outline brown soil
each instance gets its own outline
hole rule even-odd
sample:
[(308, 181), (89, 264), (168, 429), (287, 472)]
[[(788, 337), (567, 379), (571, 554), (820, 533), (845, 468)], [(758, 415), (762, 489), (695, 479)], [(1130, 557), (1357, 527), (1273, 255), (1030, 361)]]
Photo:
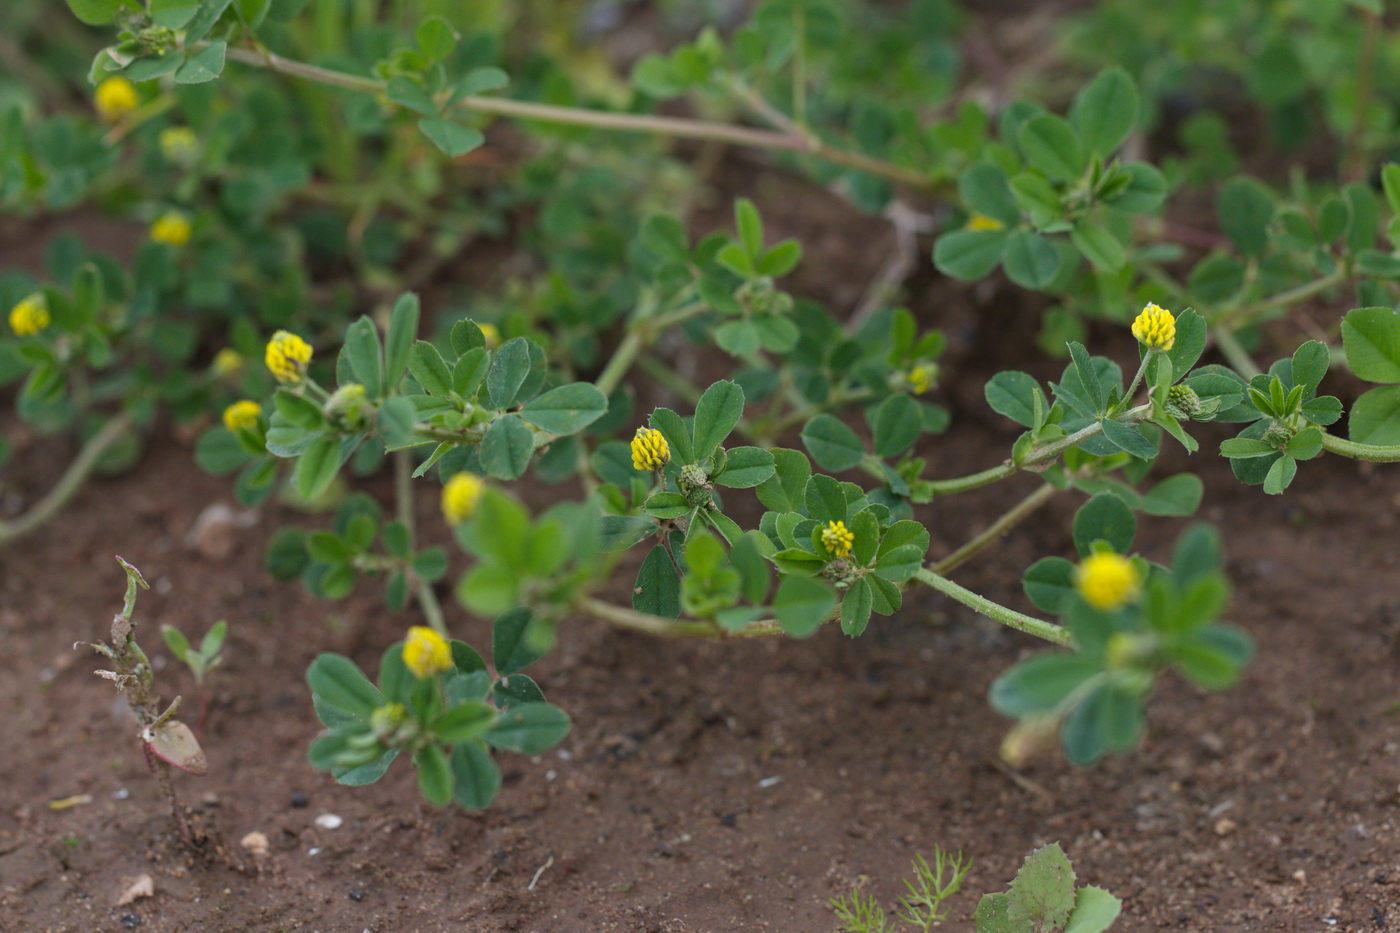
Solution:
[[(931, 593), (911, 594), (902, 613), (852, 641), (829, 628), (806, 642), (668, 642), (573, 619), (536, 673), (548, 695), (571, 713), (576, 727), (557, 751), (538, 758), (504, 757), (505, 785), (497, 804), (482, 815), (427, 807), (404, 763), (371, 788), (343, 788), (307, 765), (305, 747), (319, 731), (302, 677), (316, 652), (335, 649), (373, 670), (380, 652), (416, 617), (385, 612), (375, 584), (334, 605), (267, 577), (262, 554), (277, 527), (325, 523), (269, 504), (217, 560), (193, 550), (187, 537), (206, 506), (232, 502), (230, 483), (200, 474), (182, 432), (161, 428), (135, 472), (90, 482), (60, 518), (0, 556), (0, 696), (7, 752), (0, 764), (0, 931), (375, 931), (601, 931), (818, 933), (835, 927), (827, 901), (859, 882), (890, 904), (914, 853), (961, 849), (977, 859), (945, 929), (969, 930), (978, 893), (1000, 889), (1032, 848), (1059, 839), (1084, 882), (1102, 885), (1126, 900), (1118, 930), (1384, 931), (1400, 923), (1400, 730), (1395, 673), (1400, 647), (1396, 533), (1400, 473), (1327, 458), (1306, 464), (1286, 497), (1239, 486), (1222, 460), (1202, 452), (1191, 464), (1207, 478), (1205, 517), (1223, 526), (1236, 590), (1231, 615), (1259, 641), (1259, 657), (1233, 693), (1210, 696), (1172, 677), (1159, 684), (1143, 748), (1085, 771), (1048, 758), (1014, 773), (996, 755), (1006, 724), (986, 704), (990, 681), (1037, 645)], [(193, 683), (159, 643), (162, 622), (199, 634), (220, 617), (231, 623), (226, 665), (213, 676), (208, 778), (176, 778), (209, 842), (193, 854), (179, 843), (120, 700), (75, 641), (102, 638), (125, 583), (114, 553), (138, 565), (153, 584), (136, 611), (166, 695), (193, 695)], [(1009, 288), (977, 300), (923, 272), (910, 289), (924, 326), (945, 327), (953, 344), (943, 398), (956, 413), (953, 432), (923, 442), (934, 475), (951, 476), (998, 462), (1014, 433), (981, 402), (981, 385), (995, 369), (1016, 365), (1049, 377), (1058, 366), (1032, 363), (1035, 310)], [(808, 252), (797, 286), (843, 312), (856, 304), (892, 242), (880, 221), (859, 219), (825, 193), (782, 182), (760, 193), (772, 236), (801, 235)], [(956, 576), (978, 592), (1023, 609), (1019, 570), (1044, 555), (1069, 553), (1068, 524), (1080, 497), (1064, 496)], [(1026, 477), (926, 507), (936, 554), (946, 553), (1035, 485)], [(72, 452), (59, 440), (23, 440), (3, 485), (5, 514), (43, 491)], [(1164, 557), (1182, 522), (1147, 519), (1137, 546), (1149, 557)], [(453, 632), (481, 646), (488, 624), (449, 607)], [(155, 896), (115, 906), (130, 879), (151, 874)], [(271, 849), (256, 857), (239, 844), (253, 830), (266, 834)], [(439, 528), (426, 485), (419, 504), (424, 527)], [(92, 802), (54, 811), (50, 802), (85, 793)], [(1209, 452), (1227, 432), (1207, 427), (1198, 435)], [(345, 818), (333, 831), (312, 822), (326, 812)], [(377, 478), (367, 490), (386, 503), (390, 489)], [(528, 487), (535, 505), (552, 493)]]

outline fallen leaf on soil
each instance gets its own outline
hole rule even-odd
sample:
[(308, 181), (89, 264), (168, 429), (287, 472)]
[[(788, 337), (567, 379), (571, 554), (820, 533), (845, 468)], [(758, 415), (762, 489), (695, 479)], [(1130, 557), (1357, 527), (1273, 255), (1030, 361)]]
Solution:
[(119, 907), (127, 905), (140, 898), (153, 896), (154, 892), (153, 877), (149, 874), (143, 874), (135, 878), (123, 877), (120, 882), (123, 892), (114, 904)]
[(48, 808), (53, 811), (59, 811), (68, 809), (74, 807), (91, 803), (93, 798), (88, 794), (81, 794), (48, 801)]

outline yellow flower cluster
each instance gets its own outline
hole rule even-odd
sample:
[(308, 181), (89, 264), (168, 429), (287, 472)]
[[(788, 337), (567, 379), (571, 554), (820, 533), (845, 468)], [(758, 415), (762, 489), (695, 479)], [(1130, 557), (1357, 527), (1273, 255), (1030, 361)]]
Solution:
[(414, 626), (410, 628), (404, 644), (403, 659), (406, 666), (415, 677), (423, 679), (451, 669), (453, 665), (450, 645), (437, 631), (424, 626)]
[(494, 349), (499, 346), (501, 337), (499, 329), (496, 325), (488, 322), (474, 322), (483, 335), (485, 340), (485, 344), (488, 349)]
[(630, 446), (634, 468), (640, 471), (658, 471), (669, 462), (671, 456), (668, 443), (659, 430), (645, 427), (638, 427)]
[(1173, 347), (1176, 333), (1175, 318), (1170, 312), (1153, 303), (1148, 303), (1132, 324), (1131, 331), (1134, 337), (1151, 349), (1170, 351)]
[(115, 123), (138, 107), (140, 102), (136, 86), (124, 77), (110, 77), (97, 86), (94, 97), (94, 106), (100, 118), (106, 123)]
[(187, 217), (182, 213), (171, 211), (163, 214), (155, 220), (150, 229), (150, 236), (153, 241), (179, 247), (186, 245), (192, 237), (192, 227)]
[(164, 128), (158, 135), (158, 146), (163, 156), (169, 161), (184, 165), (191, 163), (198, 154), (198, 137), (192, 128), (181, 126)]
[(280, 330), (275, 333), (266, 346), (265, 361), (267, 367), (279, 382), (291, 384), (299, 383), (303, 380), (312, 355), (312, 349), (304, 340), (297, 335), (285, 330)]
[(244, 364), (243, 356), (229, 346), (219, 350), (214, 357), (211, 365), (215, 375), (226, 378), (235, 375), (241, 370)]
[(907, 382), (914, 394), (923, 394), (932, 388), (937, 378), (938, 370), (935, 365), (928, 363), (921, 363), (911, 368), (906, 375)]
[(1141, 586), (1141, 579), (1137, 568), (1128, 558), (1113, 552), (1098, 552), (1089, 556), (1076, 568), (1075, 585), (1078, 592), (1089, 605), (1101, 610), (1113, 610), (1125, 604), (1137, 595)]
[(846, 526), (843, 521), (829, 521), (821, 533), (821, 542), (836, 558), (844, 558), (849, 556), (854, 540), (854, 535)]
[(441, 496), (441, 511), (449, 524), (455, 525), (467, 520), (475, 514), (486, 488), (485, 480), (469, 472), (459, 472), (450, 478), (443, 488)]
[(9, 324), (14, 333), (21, 337), (37, 335), (51, 323), (51, 318), (44, 296), (40, 293), (35, 293), (26, 297), (13, 307), (9, 315)]
[(252, 429), (256, 427), (261, 413), (261, 406), (258, 402), (244, 399), (227, 406), (222, 415), (224, 425), (231, 431), (237, 431), (241, 429)]
[(969, 217), (963, 229), (970, 231), (1000, 231), (1005, 229), (1005, 224), (998, 219), (974, 211)]

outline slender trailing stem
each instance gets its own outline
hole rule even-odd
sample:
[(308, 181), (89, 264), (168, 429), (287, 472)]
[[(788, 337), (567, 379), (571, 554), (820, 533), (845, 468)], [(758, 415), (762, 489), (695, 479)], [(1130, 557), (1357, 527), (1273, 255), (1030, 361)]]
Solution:
[(123, 413), (114, 417), (100, 431), (87, 441), (64, 473), (46, 496), (19, 517), (10, 521), (0, 521), (0, 546), (8, 544), (43, 525), (66, 505), (95, 467), (103, 454), (124, 436), (134, 423), (129, 415)]
[[(396, 510), (398, 520), (406, 529), (410, 551), (415, 551), (415, 523), (412, 478), (412, 461), (408, 449), (393, 452)], [(427, 622), (435, 631), (444, 636), (448, 635), (442, 609), (430, 582), (410, 570), (415, 584), (415, 596)]]
[[(928, 188), (932, 182), (925, 175), (876, 158), (834, 147), (806, 135), (760, 129), (710, 121), (660, 116), (618, 113), (573, 107), (549, 105), (503, 98), (469, 95), (458, 100), (455, 105), (466, 110), (518, 119), (703, 140), (760, 148), (805, 153), (905, 184)], [(374, 95), (384, 95), (385, 85), (377, 80), (328, 69), (280, 56), (264, 48), (251, 49), (229, 48), (226, 54), (230, 59), (291, 76)]]
[(1345, 265), (1340, 265), (1336, 270), (1321, 278), (1243, 306), (1221, 315), (1214, 323), (1217, 328), (1234, 330), (1252, 323), (1265, 312), (1277, 307), (1284, 307), (1306, 299), (1344, 282), (1350, 274)]
[(656, 635), (675, 637), (706, 637), (726, 639), (741, 638), (769, 637), (783, 634), (781, 626), (775, 620), (761, 620), (750, 623), (741, 629), (730, 631), (710, 622), (687, 622), (668, 619), (616, 605), (590, 596), (581, 596), (574, 602), (578, 609), (601, 620), (621, 627)]
[(987, 528), (955, 551), (932, 566), (932, 572), (939, 574), (945, 574), (957, 568), (987, 547), (1051, 499), (1059, 490), (1046, 482), (998, 518)]
[(1013, 474), (1017, 468), (1008, 462), (973, 474), (946, 480), (931, 481), (930, 486), (934, 495), (945, 495), (968, 491), (996, 482)]
[(670, 327), (679, 324), (708, 310), (708, 306), (699, 301), (670, 312), (652, 317), (644, 317), (632, 320), (624, 337), (595, 383), (596, 387), (606, 395), (612, 395), (641, 352), (661, 333)]
[(1323, 432), (1323, 447), (1330, 452), (1354, 459), (1372, 462), (1400, 462), (1400, 445), (1379, 446), (1349, 441), (1328, 433)]
[(1161, 351), (1156, 348), (1149, 348), (1148, 352), (1141, 359), (1138, 369), (1124, 394), (1115, 407), (1110, 409), (1108, 413), (1111, 417), (1118, 408), (1131, 402), (1153, 356)]
[(1214, 330), (1215, 341), (1217, 346), (1233, 368), (1247, 380), (1261, 373), (1261, 369), (1239, 342), (1233, 330), (1227, 327), (1219, 327)]
[(915, 575), (915, 579), (939, 591), (983, 615), (1010, 627), (1062, 646), (1071, 645), (1069, 632), (1061, 626), (1017, 612), (972, 592), (966, 588), (928, 569), (922, 569)]

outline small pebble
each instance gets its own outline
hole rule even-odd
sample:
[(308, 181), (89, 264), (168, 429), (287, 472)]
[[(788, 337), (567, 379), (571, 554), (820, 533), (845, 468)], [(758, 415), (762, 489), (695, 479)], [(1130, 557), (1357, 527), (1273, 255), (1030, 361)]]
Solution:
[(1214, 832), (1219, 836), (1224, 837), (1230, 835), (1238, 828), (1236, 823), (1232, 820), (1228, 818), (1221, 818), (1214, 824)]
[(317, 816), (314, 821), (315, 825), (321, 828), (331, 830), (339, 828), (344, 823), (343, 818), (338, 815), (331, 813), (324, 813)]
[(291, 795), (290, 803), (293, 808), (305, 808), (309, 803), (309, 799), (307, 795), (298, 791)]
[(774, 786), (782, 781), (782, 776), (774, 776), (762, 779), (758, 782), (758, 786), (765, 789)]
[(363, 889), (354, 888), (349, 890), (348, 896), (352, 901), (359, 902), (363, 900), (365, 893)]
[(269, 841), (267, 837), (263, 832), (253, 831), (245, 835), (240, 841), (240, 845), (249, 851), (253, 856), (261, 856), (266, 854), (269, 850)]
[(112, 797), (116, 800), (126, 800), (130, 798), (130, 791), (125, 788), (121, 788), (113, 792)]
[(307, 852), (307, 856), (316, 856), (322, 851), (321, 847), (311, 847)]
[(127, 914), (120, 917), (120, 921), (123, 926), (129, 929), (133, 929), (139, 926), (141, 922), (140, 916), (136, 914)]

